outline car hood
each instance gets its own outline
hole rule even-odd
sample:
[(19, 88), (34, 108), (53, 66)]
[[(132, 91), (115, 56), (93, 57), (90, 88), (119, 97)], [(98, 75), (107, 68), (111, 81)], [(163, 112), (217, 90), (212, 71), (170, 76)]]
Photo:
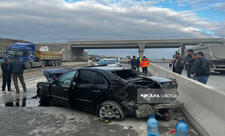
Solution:
[(43, 70), (42, 72), (43, 74), (49, 82), (52, 82), (58, 78), (56, 77), (58, 77), (64, 73), (71, 71), (73, 69), (61, 68), (59, 69), (51, 69)]

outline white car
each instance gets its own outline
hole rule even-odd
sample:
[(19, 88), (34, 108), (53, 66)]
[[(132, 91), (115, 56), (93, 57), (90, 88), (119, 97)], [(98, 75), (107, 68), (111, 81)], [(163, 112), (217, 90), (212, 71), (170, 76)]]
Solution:
[(101, 65), (112, 66), (121, 66), (120, 62), (116, 59), (112, 58), (106, 58), (104, 59), (100, 59), (102, 60), (98, 61), (97, 65)]

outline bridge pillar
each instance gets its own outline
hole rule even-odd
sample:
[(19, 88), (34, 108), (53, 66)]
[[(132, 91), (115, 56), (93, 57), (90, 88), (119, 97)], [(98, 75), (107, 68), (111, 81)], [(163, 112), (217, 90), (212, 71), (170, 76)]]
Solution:
[(185, 50), (184, 52), (185, 48), (185, 46), (182, 42), (181, 47), (181, 56), (183, 56), (184, 58), (185, 54)]
[(144, 43), (139, 43), (138, 46), (139, 46), (138, 51), (140, 59), (141, 58), (143, 58), (144, 54), (145, 45), (147, 44)]
[(64, 62), (65, 61), (87, 61), (88, 59), (88, 53), (84, 51), (84, 49), (77, 48), (73, 48), (70, 46), (69, 46), (65, 49), (63, 57)]

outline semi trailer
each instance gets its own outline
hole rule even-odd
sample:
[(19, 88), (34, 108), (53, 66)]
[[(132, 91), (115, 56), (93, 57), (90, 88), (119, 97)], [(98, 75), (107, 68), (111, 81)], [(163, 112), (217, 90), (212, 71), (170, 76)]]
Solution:
[(42, 51), (36, 50), (36, 45), (32, 43), (16, 43), (13, 45), (9, 46), (8, 50), (7, 51), (7, 55), (9, 58), (13, 58), (13, 56), (17, 56), (22, 60), (25, 65), (26, 68), (28, 69), (36, 67), (53, 66), (57, 66), (62, 65), (62, 56), (63, 56), (62, 52), (52, 51)]

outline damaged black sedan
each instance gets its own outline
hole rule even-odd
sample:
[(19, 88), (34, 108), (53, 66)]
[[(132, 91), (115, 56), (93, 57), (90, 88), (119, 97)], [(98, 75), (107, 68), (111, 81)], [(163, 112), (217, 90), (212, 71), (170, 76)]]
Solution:
[(176, 98), (178, 94), (177, 89), (177, 84), (176, 80), (158, 77), (148, 76), (134, 70), (121, 68), (122, 67), (83, 67), (85, 68), (69, 69), (63, 69), (47, 70), (43, 71), (43, 73), (49, 82), (39, 82), (37, 85), (37, 92), (40, 99), (40, 104), (43, 105), (49, 106), (53, 104), (55, 105), (66, 106), (74, 107), (81, 110), (91, 112), (98, 114), (101, 119), (122, 119), (129, 115), (134, 115), (139, 118), (146, 117), (150, 114), (153, 113), (163, 116), (167, 116), (167, 112), (169, 108), (176, 108), (182, 106), (182, 103), (177, 102)]

